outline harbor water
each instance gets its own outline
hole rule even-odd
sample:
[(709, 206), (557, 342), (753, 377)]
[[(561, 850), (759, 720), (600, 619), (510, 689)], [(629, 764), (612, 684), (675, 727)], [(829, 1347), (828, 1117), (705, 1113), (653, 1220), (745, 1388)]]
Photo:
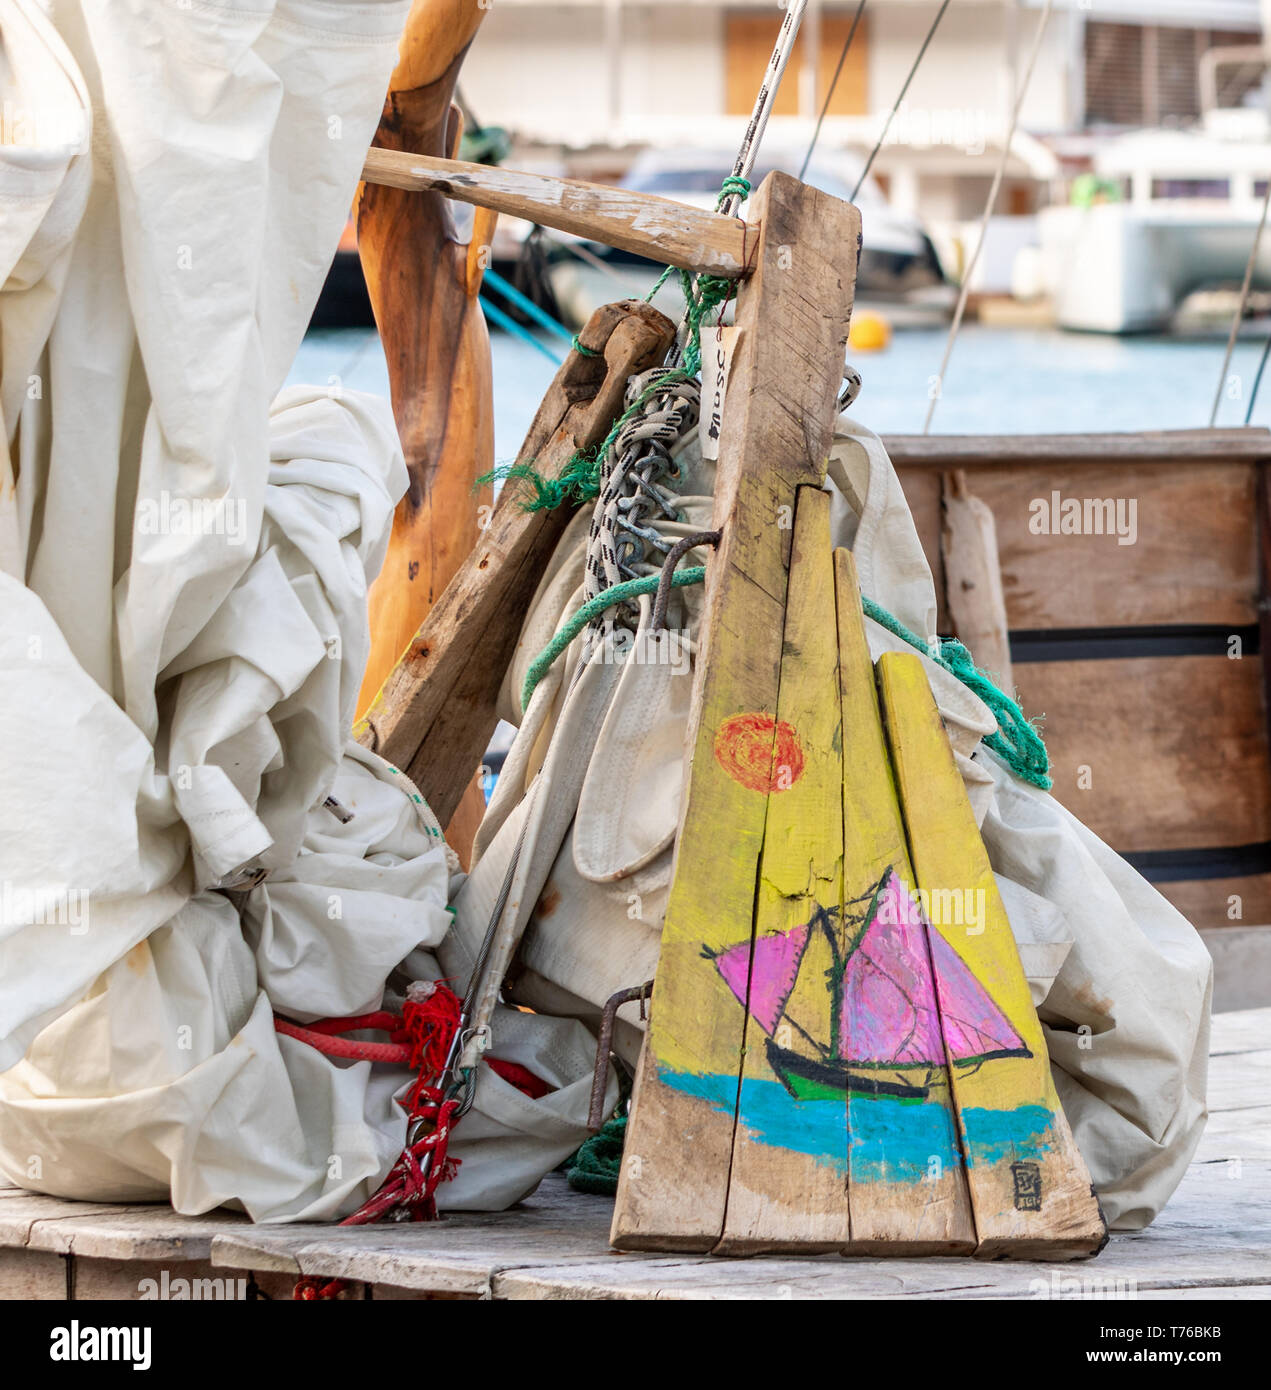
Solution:
[[(1224, 337), (1114, 337), (970, 323), (960, 333), (932, 425), (936, 434), (1070, 433), (1205, 428), (1223, 363)], [(946, 329), (924, 328), (895, 332), (886, 350), (851, 355), (865, 383), (852, 411), (870, 428), (884, 434), (920, 434), (944, 347)], [(530, 344), (497, 331), (491, 334), (495, 403), (495, 451), (499, 463), (513, 459), (535, 410), (555, 371), (553, 360)], [(288, 381), (388, 394), (387, 368), (373, 328), (315, 330), (305, 338)], [(1221, 426), (1241, 426), (1265, 341), (1265, 328), (1241, 336), (1226, 376), (1217, 423)], [(1271, 427), (1271, 366), (1259, 392), (1250, 423)], [(544, 337), (543, 345), (555, 353), (563, 344)]]

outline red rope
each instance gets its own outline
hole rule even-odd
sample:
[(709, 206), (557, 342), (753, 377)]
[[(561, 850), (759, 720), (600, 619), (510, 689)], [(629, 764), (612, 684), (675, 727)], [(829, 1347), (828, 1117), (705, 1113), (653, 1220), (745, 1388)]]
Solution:
[[(462, 1016), (461, 1000), (442, 982), (426, 993), (419, 989), (405, 1001), (402, 1016), (383, 1011), (349, 1018), (320, 1020), (303, 1027), (275, 1016), (275, 1028), (280, 1034), (301, 1040), (329, 1057), (410, 1065), (417, 1075), (405, 1099), (409, 1134), (421, 1130), (420, 1137), (405, 1147), (379, 1190), (340, 1225), (358, 1225), (376, 1222), (397, 1208), (404, 1208), (411, 1220), (437, 1220), (435, 1192), (440, 1183), (452, 1178), (461, 1160), (448, 1157), (448, 1146), (459, 1099), (447, 1098), (440, 1084)], [(499, 1075), (535, 1099), (554, 1089), (517, 1063), (490, 1058), (488, 1063)], [(336, 1299), (347, 1285), (345, 1280), (303, 1275), (297, 1282), (293, 1297), (303, 1302)], [(388, 1032), (392, 1042), (370, 1043), (339, 1036), (362, 1028)]]

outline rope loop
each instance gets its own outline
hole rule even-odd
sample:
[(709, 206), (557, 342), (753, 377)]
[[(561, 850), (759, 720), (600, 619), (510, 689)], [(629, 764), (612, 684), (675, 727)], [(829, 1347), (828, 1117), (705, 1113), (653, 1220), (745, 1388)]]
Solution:
[(735, 195), (743, 199), (747, 198), (752, 190), (752, 185), (749, 179), (734, 175), (730, 175), (723, 180), (720, 192), (717, 198), (716, 211), (720, 210), (729, 197)]

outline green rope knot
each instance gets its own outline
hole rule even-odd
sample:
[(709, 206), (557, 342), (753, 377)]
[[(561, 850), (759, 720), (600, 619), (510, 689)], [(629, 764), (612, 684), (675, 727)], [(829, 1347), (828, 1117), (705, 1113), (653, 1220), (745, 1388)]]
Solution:
[(725, 201), (734, 194), (744, 199), (749, 195), (752, 189), (751, 181), (743, 177), (730, 175), (724, 179), (717, 199), (716, 210), (721, 209)]
[(575, 334), (572, 339), (572, 349), (585, 358), (595, 358), (601, 355), (598, 351), (595, 351), (587, 347), (582, 343), (578, 334)]
[(585, 1141), (569, 1161), (567, 1182), (573, 1190), (595, 1195), (616, 1196), (628, 1116), (613, 1117), (594, 1135)]

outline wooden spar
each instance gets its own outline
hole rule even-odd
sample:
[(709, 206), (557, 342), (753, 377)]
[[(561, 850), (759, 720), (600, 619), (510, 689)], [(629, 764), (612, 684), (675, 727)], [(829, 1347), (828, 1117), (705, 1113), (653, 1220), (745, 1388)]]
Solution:
[(431, 190), (454, 199), (542, 224), (690, 271), (737, 279), (747, 272), (749, 250), (755, 243), (755, 228), (737, 219), (652, 195), (625, 189), (374, 147), (368, 153), (362, 174), (365, 183), (412, 191)]
[(687, 743), (692, 760), (677, 841), (676, 867), (663, 931), (654, 1009), (640, 1064), (612, 1230), (613, 1244), (628, 1249), (710, 1250), (723, 1232), (744, 1016), (705, 950), (721, 951), (750, 938), (774, 741), (791, 521), (798, 486), (820, 486), (825, 476), (853, 296), (860, 218), (857, 209), (779, 172), (766, 178), (751, 203), (760, 228), (753, 275), (739, 287), (736, 319), (740, 334), (734, 351), (719, 448), (713, 524), (723, 529), (720, 549), (709, 562)]
[[(497, 723), (496, 702), (530, 599), (572, 513), (568, 507), (527, 513), (522, 505), (530, 493), (527, 484), (510, 480), (476, 546), (445, 589), (355, 731), (356, 738), (408, 772), (444, 824), (479, 763)], [(597, 309), (578, 337), (593, 356), (571, 351), (546, 394), (518, 456), (518, 463), (533, 463), (542, 476), (555, 476), (578, 450), (598, 445), (619, 413), (629, 376), (662, 363), (674, 337), (674, 324), (642, 301), (624, 301)]]
[[(888, 652), (878, 662), (883, 711), (917, 886), (930, 918), (941, 1021), (978, 1239), (978, 1257), (1071, 1258), (1096, 1253), (1107, 1235), (1088, 1172), (1068, 1126), (1052, 1079), (1047, 1047), (987, 853), (919, 656)], [(974, 980), (992, 1003), (983, 1015), (954, 1001), (960, 978)]]
[[(372, 645), (359, 699), (359, 713), (369, 704), (436, 599), (478, 539), (479, 498), (473, 482), (493, 464), (493, 397), (488, 336), (478, 299), (482, 259), (472, 254), (493, 235), (489, 215), (478, 218), (471, 244), (460, 242), (445, 198), (438, 193), (405, 193), (394, 187), (363, 184), (356, 205), (359, 252), (387, 363), (393, 409), (409, 475), (409, 488), (397, 507), (386, 560), (368, 596)], [(460, 64), (486, 10), (475, 0), (415, 0), (407, 21), (376, 138), (378, 145), (444, 154), (458, 147), (460, 122), (452, 100)]]

